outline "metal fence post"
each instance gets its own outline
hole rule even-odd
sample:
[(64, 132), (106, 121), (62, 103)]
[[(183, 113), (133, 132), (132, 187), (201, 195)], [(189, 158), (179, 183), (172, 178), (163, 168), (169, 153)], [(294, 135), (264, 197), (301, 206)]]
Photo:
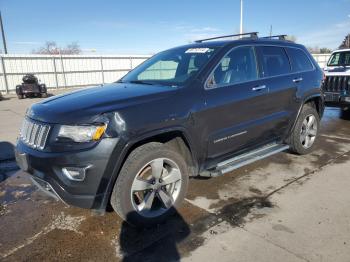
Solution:
[(54, 72), (55, 78), (56, 88), (57, 90), (59, 86), (58, 81), (57, 70), (56, 65), (55, 58), (53, 55), (52, 59), (53, 63)]
[(133, 66), (132, 57), (129, 57), (130, 63), (130, 70), (134, 69), (133, 68)]
[(1, 63), (3, 74), (3, 78), (5, 86), (6, 94), (10, 93), (9, 92), (9, 89), (8, 84), (6, 72), (4, 60), (4, 58), (5, 57), (1, 56)]
[(62, 73), (64, 82), (64, 88), (67, 88), (66, 76), (65, 75), (64, 66), (63, 61), (62, 54), (60, 54), (61, 66)]
[(100, 59), (101, 73), (102, 81), (102, 85), (106, 84), (105, 83), (104, 76), (104, 74), (103, 59), (101, 55)]

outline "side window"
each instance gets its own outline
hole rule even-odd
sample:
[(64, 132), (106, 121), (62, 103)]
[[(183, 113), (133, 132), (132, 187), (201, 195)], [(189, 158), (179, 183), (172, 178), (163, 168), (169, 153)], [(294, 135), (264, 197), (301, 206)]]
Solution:
[(240, 47), (234, 49), (225, 56), (220, 62), (209, 79), (207, 87), (215, 87), (225, 85), (231, 85), (244, 82), (255, 80), (258, 78), (258, 73), (256, 60), (255, 56), (255, 52), (253, 47)]
[(312, 70), (313, 68), (313, 66), (310, 60), (305, 53), (305, 52), (300, 49), (294, 48), (287, 48), (287, 49), (290, 59), (293, 71), (295, 72), (308, 71)]
[(280, 47), (270, 46), (264, 46), (260, 48), (261, 52), (261, 58), (263, 66), (263, 76), (265, 77), (269, 77), (281, 75), (285, 74), (290, 73), (291, 70), (288, 58), (284, 48)]
[(339, 65), (340, 55), (340, 53), (337, 53), (333, 54), (328, 63), (328, 66), (334, 66)]

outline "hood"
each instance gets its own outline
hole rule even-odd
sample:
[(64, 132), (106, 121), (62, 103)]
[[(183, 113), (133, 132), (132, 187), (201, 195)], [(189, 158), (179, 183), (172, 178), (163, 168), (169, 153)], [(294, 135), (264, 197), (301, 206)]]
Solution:
[(350, 66), (328, 66), (324, 68), (325, 75), (328, 76), (335, 76), (340, 75), (338, 76), (350, 75)]
[(100, 87), (88, 88), (81, 90), (52, 97), (35, 104), (28, 110), (27, 115), (31, 118), (44, 122), (51, 123), (69, 124), (88, 123), (94, 119), (97, 116), (103, 113), (116, 111), (122, 108), (159, 99), (169, 95), (177, 90), (176, 87), (156, 85), (148, 85), (124, 83), (114, 83)]

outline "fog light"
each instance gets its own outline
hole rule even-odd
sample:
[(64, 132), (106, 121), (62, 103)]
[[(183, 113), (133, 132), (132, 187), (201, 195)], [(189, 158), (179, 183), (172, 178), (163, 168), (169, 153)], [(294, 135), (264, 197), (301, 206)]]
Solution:
[(75, 181), (82, 181), (85, 179), (86, 171), (89, 167), (90, 166), (82, 168), (78, 167), (68, 167), (62, 168), (62, 171), (65, 176), (69, 179)]

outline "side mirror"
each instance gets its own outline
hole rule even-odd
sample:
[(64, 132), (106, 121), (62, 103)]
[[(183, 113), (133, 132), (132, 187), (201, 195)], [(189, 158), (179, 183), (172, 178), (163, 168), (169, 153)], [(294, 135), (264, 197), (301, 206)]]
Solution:
[(208, 89), (213, 88), (214, 88), (218, 85), (216, 83), (213, 75), (211, 75), (208, 80), (206, 86)]

